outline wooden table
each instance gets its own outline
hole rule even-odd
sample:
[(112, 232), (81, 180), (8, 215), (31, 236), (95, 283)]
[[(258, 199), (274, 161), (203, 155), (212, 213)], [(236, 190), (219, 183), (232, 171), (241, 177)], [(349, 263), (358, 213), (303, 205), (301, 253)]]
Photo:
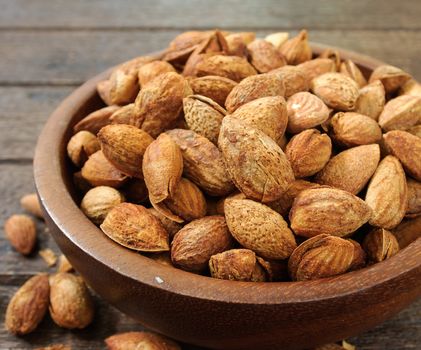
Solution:
[[(187, 29), (208, 29), (216, 27), (231, 30), (254, 30), (260, 35), (275, 31), (290, 31), (295, 34), (300, 28), (309, 28), (311, 40), (358, 51), (403, 68), (421, 80), (421, 20), (421, 2), (417, 0), (386, 1), (382, 0), (362, 1), (309, 1), (303, 0), (261, 1), (239, 0), (229, 1), (183, 1), (161, 0), (148, 1), (76, 0), (0, 0), (0, 193), (1, 197), (0, 214), (2, 223), (11, 214), (21, 212), (18, 201), (22, 194), (34, 191), (32, 176), (32, 159), (37, 136), (47, 118), (61, 100), (86, 79), (115, 64), (141, 54), (161, 49), (177, 34)], [(72, 345), (74, 349), (103, 349), (103, 339), (116, 332), (141, 329), (136, 323), (96, 297), (97, 313), (94, 324), (82, 331), (67, 331), (55, 326), (48, 317), (33, 334), (22, 338), (11, 336), (2, 328), (0, 332), (0, 349), (26, 349), (58, 342)], [(391, 320), (371, 331), (349, 340), (360, 349), (416, 349), (421, 347), (421, 300)], [(27, 278), (40, 271), (52, 271), (36, 253), (29, 258), (23, 258), (13, 251), (1, 234), (0, 239), (0, 313), (2, 321), (9, 298)], [(42, 223), (39, 222), (39, 247), (58, 250)]]

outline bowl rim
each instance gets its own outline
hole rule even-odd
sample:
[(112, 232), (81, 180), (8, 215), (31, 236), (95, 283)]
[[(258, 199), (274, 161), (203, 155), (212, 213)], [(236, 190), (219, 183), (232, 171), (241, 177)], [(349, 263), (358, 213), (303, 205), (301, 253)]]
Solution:
[[(253, 304), (293, 304), (338, 298), (358, 292), (363, 293), (409, 273), (414, 269), (421, 271), (421, 240), (415, 241), (392, 258), (365, 268), (334, 277), (311, 281), (291, 282), (245, 282), (221, 280), (195, 274), (160, 264), (153, 260), (121, 246), (110, 239), (83, 214), (67, 189), (62, 167), (65, 157), (63, 145), (69, 125), (76, 112), (75, 106), (82, 107), (96, 94), (96, 83), (109, 77), (112, 67), (106, 71), (90, 79), (65, 98), (48, 119), (39, 137), (35, 152), (34, 163), (34, 173), (36, 188), (42, 205), (46, 213), (60, 230), (74, 245), (99, 263), (134, 281), (168, 292), (195, 298), (230, 303)], [(370, 57), (334, 47), (312, 43), (313, 51), (318, 54), (327, 48), (339, 51), (341, 58), (352, 59), (356, 64), (371, 70), (384, 63)]]

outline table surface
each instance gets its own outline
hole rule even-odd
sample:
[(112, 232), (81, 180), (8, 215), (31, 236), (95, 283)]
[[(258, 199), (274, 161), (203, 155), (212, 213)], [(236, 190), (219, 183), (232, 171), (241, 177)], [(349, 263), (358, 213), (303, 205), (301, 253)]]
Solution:
[[(86, 79), (118, 63), (139, 55), (161, 49), (178, 33), (191, 29), (209, 29), (217, 27), (222, 29), (255, 31), (260, 35), (276, 31), (288, 31), (295, 33), (303, 27), (309, 30), (311, 40), (360, 52), (401, 67), (421, 80), (421, 20), (421, 0), (386, 1), (382, 0), (362, 1), (313, 1), (299, 0), (265, 1), (233, 0), (228, 2), (199, 0), (193, 1), (156, 0), (152, 1), (74, 0), (0, 0), (0, 215), (1, 227), (6, 218), (12, 214), (21, 212), (18, 202), (21, 195), (33, 191), (32, 160), (37, 136), (48, 117), (61, 100)], [(59, 328), (47, 317), (35, 332), (21, 339), (10, 335), (1, 326), (0, 333), (0, 349), (29, 349), (54, 343), (66, 343), (77, 349), (104, 349), (103, 338), (118, 332), (142, 329), (137, 323), (96, 297), (97, 313), (94, 324), (82, 331), (67, 331)], [(391, 320), (366, 333), (348, 340), (360, 349), (421, 349), (421, 299)], [(0, 238), (0, 316), (2, 324), (8, 301), (17, 288), (29, 277), (41, 271), (53, 272), (37, 254), (25, 259), (12, 250), (2, 234)], [(58, 249), (43, 224), (39, 221), (39, 249), (49, 247), (58, 253)]]

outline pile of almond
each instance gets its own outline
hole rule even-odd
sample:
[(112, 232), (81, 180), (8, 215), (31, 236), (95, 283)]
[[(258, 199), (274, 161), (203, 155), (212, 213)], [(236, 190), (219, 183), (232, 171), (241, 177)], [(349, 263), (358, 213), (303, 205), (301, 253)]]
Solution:
[(69, 158), (79, 170), (74, 173), (75, 184), (82, 194), (81, 209), (109, 238), (129, 249), (136, 250), (161, 263), (216, 278), (243, 281), (300, 281), (334, 276), (387, 259), (421, 235), (421, 86), (401, 69), (387, 65), (379, 66), (369, 75), (351, 60), (342, 60), (338, 52), (329, 49), (315, 57), (308, 42), (308, 33), (304, 30), (290, 39), (287, 33), (275, 33), (259, 40), (250, 32), (232, 33), (216, 31), (186, 32), (176, 37), (162, 55), (137, 57), (115, 68), (108, 80), (100, 82), (97, 87), (99, 95), (107, 106), (91, 113), (77, 123), (67, 147)]

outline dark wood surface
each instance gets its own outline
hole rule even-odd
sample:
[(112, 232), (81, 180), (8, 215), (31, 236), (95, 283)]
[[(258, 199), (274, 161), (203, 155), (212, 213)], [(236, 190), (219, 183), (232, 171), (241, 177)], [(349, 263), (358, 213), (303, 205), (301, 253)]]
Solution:
[[(260, 34), (278, 30), (296, 31), (303, 27), (309, 28), (311, 40), (333, 45), (360, 52), (399, 66), (411, 72), (416, 78), (421, 79), (421, 65), (419, 59), (421, 48), (421, 1), (355, 1), (351, 2), (325, 1), (232, 1), (228, 3), (224, 1), (177, 1), (165, 0), (149, 2), (143, 1), (81, 1), (0, 0), (0, 140), (0, 165), (1, 225), (9, 215), (20, 211), (18, 202), (21, 195), (33, 191), (32, 160), (35, 142), (44, 122), (62, 99), (76, 86), (88, 78), (119, 62), (140, 54), (163, 48), (176, 33), (192, 28), (214, 28), (255, 30)], [(140, 329), (135, 322), (97, 299), (97, 317), (94, 324), (84, 331), (71, 332), (59, 329), (48, 318), (34, 334), (24, 338), (15, 338), (0, 329), (0, 349), (27, 349), (55, 342), (71, 344), (76, 349), (103, 349), (103, 338), (115, 332)], [(421, 300), (396, 317), (371, 331), (349, 340), (360, 349), (417, 349), (421, 343)], [(40, 271), (53, 271), (36, 254), (28, 259), (21, 257), (10, 248), (2, 234), (0, 238), (0, 316), (3, 323), (5, 308), (11, 295), (28, 277)], [(57, 248), (41, 222), (39, 228), (40, 248), (50, 247), (58, 253)]]

